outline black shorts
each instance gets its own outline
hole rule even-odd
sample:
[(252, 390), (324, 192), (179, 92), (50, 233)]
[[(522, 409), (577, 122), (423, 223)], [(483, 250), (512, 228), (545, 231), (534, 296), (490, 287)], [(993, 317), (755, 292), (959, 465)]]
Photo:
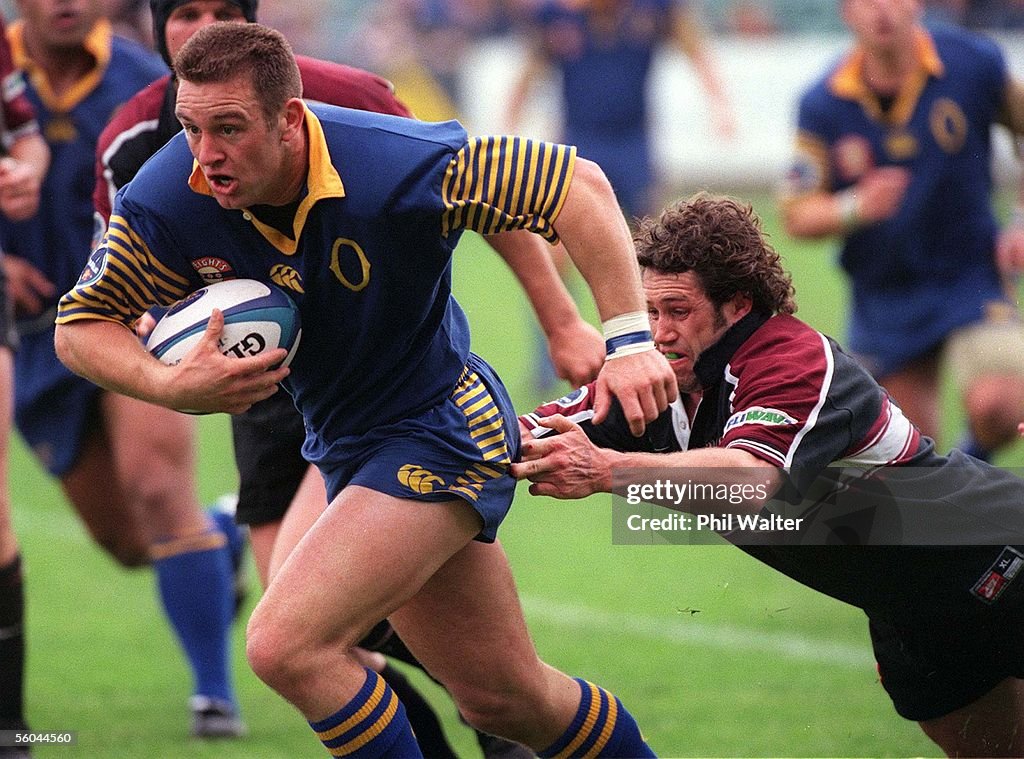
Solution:
[(310, 465), (300, 455), (305, 436), (303, 418), (286, 392), (279, 390), (276, 394), (252, 407), (248, 412), (231, 417), (235, 457), (240, 479), (236, 519), (239, 524), (257, 525), (282, 520)]
[(973, 605), (943, 612), (909, 615), (897, 622), (869, 615), (871, 638), (882, 684), (892, 700), (896, 711), (907, 720), (921, 721), (938, 718), (971, 704), (1005, 679), (1011, 677), (1024, 678), (1024, 591), (1024, 570), (1001, 597), (989, 605), (971, 598)]

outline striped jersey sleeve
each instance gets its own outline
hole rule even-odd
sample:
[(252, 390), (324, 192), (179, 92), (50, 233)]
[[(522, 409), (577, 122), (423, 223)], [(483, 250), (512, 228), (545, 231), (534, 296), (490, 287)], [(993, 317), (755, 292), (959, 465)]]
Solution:
[(133, 230), (125, 217), (115, 214), (111, 218), (107, 231), (101, 243), (92, 254), (75, 287), (60, 299), (56, 323), (66, 323), (82, 319), (98, 319), (118, 322), (129, 326), (152, 305), (168, 306), (185, 296), (191, 288), (188, 279), (157, 260), (141, 237)]
[(559, 241), (554, 223), (565, 201), (574, 168), (576, 151), (574, 147), (509, 136), (472, 138), (453, 158), (444, 177), (442, 195), (445, 210), (442, 230), (445, 235), (456, 229), (469, 229), (485, 235), (525, 228), (539, 234), (552, 243)]

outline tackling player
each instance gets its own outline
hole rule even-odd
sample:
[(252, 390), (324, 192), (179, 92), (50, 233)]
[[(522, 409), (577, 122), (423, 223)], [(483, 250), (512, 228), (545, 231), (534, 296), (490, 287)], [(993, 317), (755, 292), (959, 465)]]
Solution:
[[(1024, 757), (1024, 481), (955, 450), (942, 458), (867, 372), (834, 342), (793, 317), (792, 284), (776, 253), (766, 242), (751, 208), (728, 198), (699, 196), (670, 206), (659, 218), (642, 220), (636, 238), (653, 338), (674, 369), (681, 397), (636, 439), (615, 412), (604, 423), (594, 419), (588, 389), (521, 418), (529, 434), (514, 475), (532, 480), (531, 493), (573, 499), (616, 488), (616, 474), (635, 483), (671, 471), (717, 485), (767, 483), (780, 500), (768, 505), (756, 498), (728, 506), (738, 514), (777, 515), (781, 499), (791, 499), (784, 513), (805, 518), (804, 532), (771, 536), (737, 531), (723, 535), (747, 553), (802, 583), (866, 611), (881, 681), (899, 714), (916, 722), (949, 756)], [(872, 540), (864, 518), (867, 504), (883, 503), (879, 517), (893, 527)], [(699, 514), (713, 504), (684, 502), (662, 505)], [(898, 542), (899, 535), (927, 535), (927, 540)], [(852, 501), (845, 492), (868, 492), (870, 497)], [(891, 494), (886, 501), (876, 501), (885, 486)], [(952, 515), (952, 528), (939, 521)]]

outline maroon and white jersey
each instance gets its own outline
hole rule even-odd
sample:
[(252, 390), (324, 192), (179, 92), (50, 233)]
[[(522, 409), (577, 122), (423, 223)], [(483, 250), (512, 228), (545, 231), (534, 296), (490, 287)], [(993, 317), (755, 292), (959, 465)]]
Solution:
[[(790, 472), (798, 471), (813, 475), (830, 464), (870, 467), (907, 464), (930, 454), (932, 446), (906, 418), (881, 387), (832, 340), (787, 314), (770, 317), (751, 314), (736, 324), (720, 341), (699, 357), (695, 371), (705, 391), (691, 424), (678, 401), (651, 425), (643, 438), (633, 438), (617, 404), (601, 428), (588, 432), (598, 444), (622, 450), (674, 451), (711, 446), (738, 448)], [(593, 405), (593, 384), (521, 417), (522, 424), (538, 437), (547, 428), (538, 428), (537, 418), (560, 413), (588, 427)]]
[[(104, 226), (109, 220), (114, 196), (119, 189), (133, 178), (144, 162), (180, 131), (181, 127), (174, 114), (176, 91), (171, 76), (167, 75), (153, 82), (124, 104), (111, 120), (98, 139), (96, 158), (96, 183), (93, 195), (94, 204)], [(409, 117), (412, 112), (396, 97), (391, 83), (376, 74), (357, 68), (302, 56), (296, 56), (303, 83), (303, 97), (308, 100), (356, 109)]]
[(4, 151), (8, 151), (13, 143), (24, 136), (38, 133), (39, 129), (34, 108), (25, 93), (25, 80), (22, 71), (15, 66), (5, 27), (4, 20), (0, 16), (0, 115), (3, 119), (0, 123), (0, 137)]

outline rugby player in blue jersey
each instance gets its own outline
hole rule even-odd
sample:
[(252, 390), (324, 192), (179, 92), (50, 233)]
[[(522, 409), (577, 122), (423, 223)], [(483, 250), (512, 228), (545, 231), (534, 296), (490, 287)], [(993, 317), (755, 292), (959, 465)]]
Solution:
[(995, 42), (957, 27), (922, 24), (920, 0), (844, 0), (838, 4), (856, 42), (854, 49), (831, 67), (802, 96), (799, 107), (796, 157), (785, 181), (782, 204), (786, 230), (799, 238), (841, 236), (840, 261), (853, 286), (848, 346), (928, 436), (940, 433), (939, 393), (943, 362), (947, 361), (963, 401), (971, 436), (961, 447), (982, 458), (1016, 438), (1015, 423), (1024, 416), (1024, 336), (1016, 303), (1015, 285), (1024, 263), (1024, 191), (1009, 224), (1000, 229), (993, 208), (992, 145), (994, 126), (1004, 125), (1017, 135), (1024, 134), (1024, 84), (1013, 78)]
[[(563, 243), (591, 286), (606, 330), (608, 357), (597, 382), (600, 417), (617, 397), (636, 435), (677, 395), (671, 371), (651, 342), (627, 227), (603, 173), (568, 147), (512, 137), (470, 139), (458, 123), (427, 124), (390, 116), (303, 103), (298, 68), (282, 35), (256, 24), (215, 23), (195, 33), (173, 59), (179, 84), (176, 112), (184, 128), (118, 193), (105, 239), (60, 308), (57, 347), (69, 367), (105, 387), (166, 406), (239, 413), (285, 386), (304, 415), (308, 432), (303, 454), (323, 472), (331, 504), (277, 572), (248, 624), (248, 658), (255, 672), (299, 709), (332, 753), (361, 757), (419, 755), (402, 707), (379, 675), (354, 661), (348, 650), (379, 620), (387, 616), (422, 663), (447, 688), (470, 724), (552, 755), (651, 756), (633, 718), (615, 697), (598, 687), (543, 665), (529, 640), (504, 552), (494, 539), (515, 491), (508, 469), (518, 452), (518, 429), (506, 392), (488, 365), (470, 352), (466, 319), (450, 292), (452, 253), (464, 228), (491, 234), (525, 228)], [(163, 366), (141, 347), (129, 326), (149, 305), (172, 302), (204, 284), (194, 262), (214, 256), (231, 276), (273, 280), (288, 287), (303, 316), (304, 339), (289, 369), (275, 368), (284, 351), (240, 360), (225, 359), (216, 347), (224, 320), (215, 312), (202, 344), (176, 367)]]

